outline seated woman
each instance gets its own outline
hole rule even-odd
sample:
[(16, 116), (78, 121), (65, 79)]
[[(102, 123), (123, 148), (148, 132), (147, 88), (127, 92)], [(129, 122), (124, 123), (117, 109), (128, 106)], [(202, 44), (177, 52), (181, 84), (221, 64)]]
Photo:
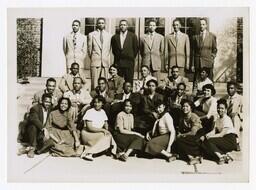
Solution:
[[(204, 129), (204, 135), (205, 134), (212, 130), (214, 121), (216, 119), (217, 113), (217, 100), (214, 96), (216, 93), (216, 91), (213, 85), (209, 84), (207, 84), (203, 86), (203, 88), (204, 96), (200, 98), (196, 101), (194, 103), (196, 107), (195, 112), (200, 118), (202, 122), (202, 125)], [(201, 130), (202, 131), (203, 133), (203, 130)]]
[(79, 156), (81, 155), (83, 151), (83, 147), (81, 146), (74, 121), (72, 118), (72, 113), (70, 112), (71, 102), (68, 98), (63, 97), (59, 100), (58, 105), (58, 109), (51, 112), (47, 120), (44, 132), (46, 141), (50, 138), (54, 141), (54, 146), (50, 149), (52, 153), (53, 156), (62, 156), (66, 157), (75, 156)]
[(214, 129), (210, 132), (206, 134), (206, 140), (203, 136), (202, 138), (203, 142), (202, 146), (204, 151), (209, 158), (215, 160), (219, 164), (229, 163), (230, 159), (232, 161), (233, 159), (229, 153), (230, 152), (234, 150), (236, 150), (236, 140), (237, 136), (231, 119), (226, 113), (227, 109), (227, 103), (225, 99), (221, 99), (217, 101), (217, 105), (218, 117), (215, 123)]
[(212, 80), (208, 78), (209, 73), (209, 69), (205, 67), (203, 67), (202, 69), (201, 67), (200, 74), (200, 78), (195, 81), (194, 81), (192, 93), (195, 98), (197, 99), (204, 96), (203, 87), (204, 85), (209, 84), (213, 85), (213, 84)]
[(169, 113), (166, 111), (165, 106), (162, 101), (159, 101), (156, 106), (157, 107), (156, 109), (158, 114), (158, 118), (154, 124), (153, 130), (149, 132), (146, 134), (146, 138), (148, 141), (146, 144), (145, 148), (145, 152), (151, 155), (156, 156), (162, 155), (163, 156), (169, 161), (170, 158), (172, 158), (171, 149), (172, 143), (174, 142), (175, 136), (175, 130), (173, 124), (173, 120)]
[(188, 161), (188, 164), (196, 164), (201, 162), (200, 154), (201, 155), (199, 140), (200, 140), (198, 135), (197, 134), (198, 132), (202, 127), (200, 118), (194, 113), (192, 112), (194, 105), (192, 101), (186, 99), (184, 100), (183, 100), (181, 104), (182, 106), (183, 114), (180, 120), (177, 131), (177, 138), (174, 144), (174, 152), (178, 154), (180, 158), (186, 160), (184, 161)]
[(93, 161), (93, 154), (99, 153), (109, 149), (111, 149), (112, 154), (116, 155), (116, 144), (112, 137), (111, 133), (108, 130), (108, 122), (107, 124), (108, 119), (106, 114), (104, 110), (102, 108), (105, 102), (105, 100), (102, 96), (98, 95), (96, 95), (93, 99), (91, 103), (92, 108), (87, 111), (84, 116), (83, 118), (84, 122), (85, 120), (84, 127), (81, 132), (81, 140), (83, 145), (85, 145), (85, 149), (81, 156), (81, 158), (83, 158), (90, 161)]
[(127, 99), (123, 102), (123, 111), (120, 112), (117, 116), (115, 128), (115, 130), (113, 133), (113, 137), (117, 144), (118, 150), (117, 158), (118, 158), (122, 161), (127, 161), (128, 157), (133, 151), (134, 150), (142, 150), (144, 146), (144, 136), (137, 132), (133, 132), (134, 126), (134, 118), (132, 112), (131, 114), (132, 109), (132, 105), (131, 100)]
[(111, 65), (109, 69), (109, 72), (111, 76), (112, 77), (108, 79), (108, 87), (109, 91), (112, 91), (114, 95), (118, 94), (123, 92), (123, 85), (125, 81), (124, 78), (123, 78), (117, 74), (118, 72), (117, 68), (115, 67), (117, 66)]

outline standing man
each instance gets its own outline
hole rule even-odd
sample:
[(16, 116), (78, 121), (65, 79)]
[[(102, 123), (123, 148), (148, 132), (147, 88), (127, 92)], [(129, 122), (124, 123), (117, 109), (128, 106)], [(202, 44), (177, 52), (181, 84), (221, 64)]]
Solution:
[(164, 49), (164, 37), (160, 34), (156, 32), (155, 33), (156, 27), (156, 21), (154, 20), (150, 20), (149, 22), (148, 33), (143, 36), (141, 40), (140, 48), (140, 52), (142, 57), (142, 65), (147, 65), (150, 69), (151, 74), (155, 77), (157, 78), (158, 82), (160, 81), (160, 77), (161, 63), (163, 59)]
[(194, 64), (195, 74), (194, 81), (199, 77), (201, 68), (205, 67), (209, 69), (209, 77), (213, 82), (213, 74), (214, 60), (216, 56), (217, 52), (217, 47), (216, 36), (208, 31), (207, 30), (207, 21), (205, 18), (201, 18), (200, 21), (200, 34), (194, 36), (193, 39), (193, 46)]
[(92, 88), (93, 90), (97, 86), (98, 78), (101, 77), (108, 78), (108, 71), (110, 66), (110, 62), (111, 42), (111, 35), (107, 32), (105, 30), (105, 18), (98, 18), (97, 21), (97, 30), (94, 31), (88, 34), (88, 54), (91, 60), (91, 80)]
[(175, 19), (173, 23), (174, 32), (166, 36), (165, 40), (166, 42), (166, 52), (168, 59), (166, 67), (168, 71), (168, 75), (170, 70), (173, 66), (178, 66), (179, 70), (181, 76), (185, 76), (185, 69), (189, 70), (190, 52), (190, 44), (188, 35), (181, 32), (180, 30), (181, 24), (179, 20)]
[(114, 63), (117, 67), (119, 76), (123, 77), (126, 81), (133, 83), (134, 67), (134, 61), (136, 56), (138, 52), (138, 43), (137, 36), (131, 32), (127, 31), (128, 25), (128, 21), (126, 20), (121, 20), (119, 25), (120, 31), (120, 33), (114, 35), (111, 40), (112, 50), (112, 51), (114, 55)]
[(63, 48), (66, 59), (66, 63), (67, 73), (68, 73), (71, 66), (71, 64), (75, 62), (79, 64), (80, 71), (84, 73), (85, 61), (86, 56), (87, 52), (87, 40), (86, 36), (80, 33), (80, 26), (81, 24), (79, 20), (74, 20), (72, 24), (72, 29), (73, 31), (63, 38)]

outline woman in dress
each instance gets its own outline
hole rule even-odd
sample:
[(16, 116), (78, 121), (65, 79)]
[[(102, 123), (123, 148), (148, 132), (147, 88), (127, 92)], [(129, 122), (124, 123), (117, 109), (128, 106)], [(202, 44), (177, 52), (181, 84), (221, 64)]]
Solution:
[(198, 135), (199, 128), (200, 129), (202, 129), (201, 121), (199, 117), (194, 113), (192, 112), (194, 105), (192, 101), (185, 99), (183, 99), (181, 104), (182, 106), (183, 114), (180, 120), (179, 124), (177, 128), (177, 136), (176, 140), (174, 144), (174, 151), (178, 154), (180, 158), (186, 161), (188, 161), (188, 164), (196, 164), (201, 162), (201, 156), (200, 158), (201, 153), (200, 148), (200, 139)]
[(46, 140), (50, 138), (54, 141), (54, 146), (50, 149), (52, 153), (53, 156), (62, 156), (66, 157), (75, 156), (80, 156), (83, 151), (83, 147), (81, 146), (76, 128), (73, 117), (72, 118), (72, 113), (70, 112), (71, 102), (68, 98), (63, 97), (59, 100), (58, 104), (57, 109), (53, 111), (50, 113), (45, 126), (46, 130), (44, 130)]
[(160, 155), (165, 157), (168, 162), (171, 157), (172, 159), (171, 148), (173, 141), (174, 143), (175, 135), (175, 130), (173, 124), (173, 120), (169, 113), (166, 111), (165, 106), (163, 103), (163, 101), (159, 101), (156, 105), (156, 109), (158, 116), (158, 117), (154, 124), (153, 130), (149, 132), (146, 134), (146, 138), (148, 141), (146, 144), (145, 148), (145, 152), (149, 154), (154, 156), (158, 156)]
[(219, 164), (229, 163), (230, 159), (232, 161), (233, 159), (230, 154), (231, 151), (236, 150), (236, 141), (237, 136), (231, 119), (227, 114), (227, 103), (225, 99), (222, 99), (218, 100), (217, 105), (218, 117), (215, 123), (214, 128), (211, 132), (207, 133), (205, 137), (206, 138), (202, 137), (202, 140), (204, 140), (202, 147), (206, 154), (209, 158), (214, 160)]
[(85, 145), (85, 149), (82, 155), (81, 154), (81, 158), (91, 161), (93, 161), (93, 154), (99, 153), (109, 149), (111, 149), (112, 154), (116, 155), (116, 144), (112, 137), (111, 133), (108, 130), (108, 120), (107, 116), (105, 112), (102, 108), (105, 102), (105, 98), (100, 95), (96, 95), (93, 99), (91, 103), (92, 108), (88, 110), (85, 114), (83, 118), (84, 122), (84, 127), (81, 132), (81, 140), (83, 145)]
[(144, 136), (137, 132), (133, 131), (134, 127), (134, 118), (132, 112), (131, 114), (132, 108), (131, 100), (127, 99), (123, 102), (123, 111), (120, 112), (117, 116), (115, 128), (115, 130), (113, 133), (114, 140), (115, 140), (117, 144), (118, 150), (117, 158), (121, 159), (120, 160), (125, 162), (133, 151), (133, 150), (137, 150), (139, 151), (143, 149), (144, 145)]

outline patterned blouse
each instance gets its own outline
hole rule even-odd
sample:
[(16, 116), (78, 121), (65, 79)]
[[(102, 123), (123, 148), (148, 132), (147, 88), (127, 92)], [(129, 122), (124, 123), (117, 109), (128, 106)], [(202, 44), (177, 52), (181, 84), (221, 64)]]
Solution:
[(132, 113), (128, 114), (123, 111), (121, 111), (117, 116), (115, 128), (116, 130), (123, 129), (131, 131), (134, 127), (134, 118), (132, 114), (130, 114)]

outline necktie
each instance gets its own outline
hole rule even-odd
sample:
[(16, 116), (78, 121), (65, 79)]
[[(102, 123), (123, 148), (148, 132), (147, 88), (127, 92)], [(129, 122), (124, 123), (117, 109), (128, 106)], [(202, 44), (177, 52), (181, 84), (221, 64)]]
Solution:
[(232, 113), (233, 109), (233, 101), (231, 96), (230, 98), (229, 105), (227, 109), (227, 114), (230, 115)]
[(177, 46), (178, 40), (178, 33), (175, 34), (175, 40)]
[(102, 35), (103, 31), (101, 29), (100, 34), (100, 39), (102, 45), (103, 43), (103, 33)]
[(76, 41), (77, 37), (76, 38), (76, 33), (74, 33), (73, 37), (73, 41), (74, 49), (76, 49), (76, 45), (77, 45)]
[(201, 31), (199, 40), (200, 42), (200, 46), (202, 46), (203, 40), (203, 31), (202, 33)]
[(146, 84), (146, 79), (144, 77), (143, 82), (142, 89), (144, 89)]

